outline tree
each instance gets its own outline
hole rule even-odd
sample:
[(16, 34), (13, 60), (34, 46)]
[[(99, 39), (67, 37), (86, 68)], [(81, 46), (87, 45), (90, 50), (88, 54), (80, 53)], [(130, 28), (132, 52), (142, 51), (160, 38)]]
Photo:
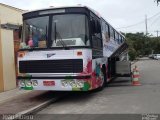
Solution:
[(159, 5), (160, 0), (154, 0), (158, 3), (156, 4)]
[(150, 53), (151, 55), (153, 50), (154, 52), (154, 54), (160, 54), (160, 37), (152, 37), (147, 35), (147, 36), (143, 33), (128, 33), (126, 34), (125, 34), (127, 41), (127, 42), (129, 46), (129, 52), (130, 60), (134, 60), (136, 57), (149, 55)]

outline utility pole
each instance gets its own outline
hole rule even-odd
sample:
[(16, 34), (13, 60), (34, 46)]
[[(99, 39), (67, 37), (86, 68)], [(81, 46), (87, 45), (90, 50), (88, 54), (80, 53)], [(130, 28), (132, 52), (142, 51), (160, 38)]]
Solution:
[(157, 37), (159, 37), (159, 33), (160, 31), (156, 30), (158, 31), (154, 31), (157, 33)]
[(146, 33), (147, 36), (148, 32), (148, 24), (147, 21), (148, 23), (147, 19), (147, 15), (145, 15), (145, 21)]

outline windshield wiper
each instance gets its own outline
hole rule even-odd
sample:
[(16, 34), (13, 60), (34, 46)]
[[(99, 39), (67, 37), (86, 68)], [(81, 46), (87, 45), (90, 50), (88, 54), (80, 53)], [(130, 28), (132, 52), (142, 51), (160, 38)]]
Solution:
[(59, 40), (62, 46), (66, 49), (68, 48), (64, 41), (63, 41), (61, 36), (59, 32), (57, 32), (56, 26), (56, 22), (54, 22), (55, 24), (55, 43), (57, 39), (57, 35), (58, 35), (60, 39)]
[(65, 42), (63, 41), (61, 36), (59, 32), (56, 32), (59, 37), (59, 40), (62, 46), (66, 48), (67, 46)]

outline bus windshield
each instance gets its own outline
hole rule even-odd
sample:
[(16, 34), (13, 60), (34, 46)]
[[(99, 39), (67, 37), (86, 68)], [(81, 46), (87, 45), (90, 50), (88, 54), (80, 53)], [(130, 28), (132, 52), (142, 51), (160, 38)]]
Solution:
[(47, 48), (48, 31), (48, 29), (49, 17), (47, 16), (43, 17), (40, 17), (28, 19), (24, 21), (23, 38), (23, 43), (22, 48), (26, 49), (26, 48), (30, 49), (28, 48)]
[[(23, 31), (23, 41), (21, 45), (21, 47), (22, 49), (39, 48), (66, 47), (73, 46), (90, 46), (89, 35), (89, 33), (88, 20), (86, 16), (82, 14), (61, 14), (59, 15), (53, 15), (51, 20), (50, 18), (49, 20), (49, 16), (47, 16), (32, 18), (25, 20), (23, 26), (24, 26)], [(51, 29), (49, 29), (49, 26), (51, 26)], [(51, 37), (48, 36), (51, 35)], [(52, 39), (47, 39), (50, 38)]]
[(61, 47), (65, 45), (66, 46), (89, 46), (90, 44), (89, 39), (88, 24), (87, 17), (85, 15), (79, 14), (66, 14), (64, 15), (54, 15), (52, 21), (52, 42), (51, 47)]

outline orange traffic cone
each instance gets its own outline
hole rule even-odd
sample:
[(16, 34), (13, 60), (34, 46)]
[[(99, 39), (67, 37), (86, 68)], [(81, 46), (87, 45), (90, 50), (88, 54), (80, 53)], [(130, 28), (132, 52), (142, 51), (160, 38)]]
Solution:
[(134, 70), (133, 68), (132, 81), (132, 85), (135, 86), (140, 86), (141, 85), (139, 81), (140, 76), (137, 66), (135, 66)]

